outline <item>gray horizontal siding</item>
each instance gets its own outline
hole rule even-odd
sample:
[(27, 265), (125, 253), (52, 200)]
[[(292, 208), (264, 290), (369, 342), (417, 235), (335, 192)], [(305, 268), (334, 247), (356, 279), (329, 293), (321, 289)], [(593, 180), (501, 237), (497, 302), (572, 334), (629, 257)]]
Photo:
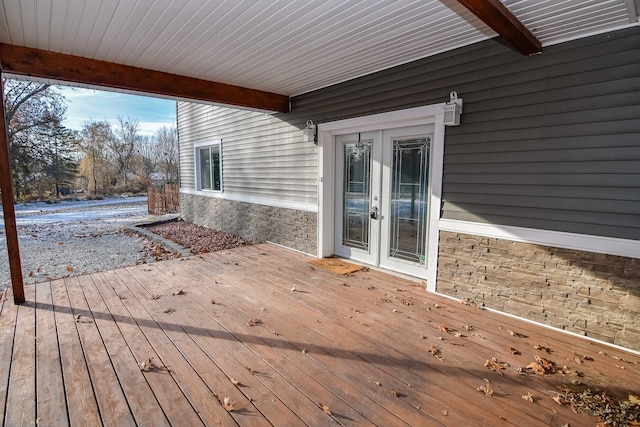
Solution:
[(231, 196), (252, 197), (276, 201), (317, 204), (317, 159), (316, 146), (312, 143), (302, 143), (302, 133), (298, 127), (270, 115), (244, 110), (182, 102), (178, 102), (178, 117), (181, 158), (181, 184), (183, 188), (195, 189), (195, 174), (193, 162), (193, 143), (222, 139), (222, 169), (224, 193)]
[(633, 239), (640, 240), (640, 28), (636, 27), (545, 48), (544, 54), (534, 57), (523, 57), (493, 39), (293, 98), (292, 113), (277, 116), (298, 125), (308, 119), (319, 123), (447, 101), (450, 90), (456, 90), (464, 99), (462, 126), (446, 130), (442, 217), (446, 218)]

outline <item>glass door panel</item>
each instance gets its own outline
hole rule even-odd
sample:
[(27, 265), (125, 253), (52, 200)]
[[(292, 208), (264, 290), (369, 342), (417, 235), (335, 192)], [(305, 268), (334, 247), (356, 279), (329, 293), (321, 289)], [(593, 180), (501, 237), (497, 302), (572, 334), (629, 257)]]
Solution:
[(369, 218), (371, 194), (371, 140), (343, 144), (344, 169), (342, 199), (342, 246), (357, 248), (369, 251), (370, 222)]
[(416, 263), (424, 264), (426, 253), (426, 235), (428, 212), (428, 183), (429, 149), (430, 138), (426, 137), (404, 139), (393, 139), (393, 156), (391, 172), (391, 180), (390, 205), (391, 214), (389, 220), (390, 233), (388, 253), (389, 257)]

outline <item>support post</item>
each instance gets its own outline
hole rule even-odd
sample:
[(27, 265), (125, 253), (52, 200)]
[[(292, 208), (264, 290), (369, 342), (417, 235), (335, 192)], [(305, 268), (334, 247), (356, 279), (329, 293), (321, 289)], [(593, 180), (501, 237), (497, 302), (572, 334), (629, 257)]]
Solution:
[(11, 278), (14, 300), (14, 304), (21, 304), (25, 302), (24, 288), (19, 248), (13, 194), (10, 164), (7, 127), (5, 116), (4, 93), (4, 88), (0, 78), (0, 188), (2, 205), (4, 217), (5, 233)]

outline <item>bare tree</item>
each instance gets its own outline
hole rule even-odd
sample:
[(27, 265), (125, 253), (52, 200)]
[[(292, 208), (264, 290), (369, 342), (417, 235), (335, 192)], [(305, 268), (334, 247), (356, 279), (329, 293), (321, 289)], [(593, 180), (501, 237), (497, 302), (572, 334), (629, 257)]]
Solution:
[(165, 182), (170, 183), (178, 183), (179, 159), (179, 152), (178, 147), (177, 132), (174, 127), (168, 127), (164, 126), (157, 131), (155, 136), (156, 140), (156, 151), (155, 158), (156, 170), (162, 174)]
[(66, 112), (66, 106), (63, 97), (50, 85), (41, 83), (3, 78), (5, 96), (3, 100), (5, 108), (9, 149), (11, 160), (11, 171), (16, 195), (19, 199), (21, 193), (31, 188), (36, 174), (42, 173), (44, 165), (50, 160), (45, 149), (47, 139), (51, 137), (52, 129), (60, 125)]
[(138, 133), (139, 131), (139, 123), (137, 119), (131, 118), (124, 119), (122, 116), (117, 116), (117, 126), (115, 132), (115, 137), (108, 142), (108, 146), (114, 159), (119, 181), (126, 187), (127, 185), (129, 173), (131, 172), (131, 165), (134, 155), (137, 141), (140, 137)]
[(80, 164), (80, 174), (86, 177), (87, 181), (93, 183), (93, 194), (98, 194), (98, 183), (101, 182), (103, 191), (111, 182), (112, 168), (108, 160), (107, 153), (109, 146), (115, 138), (110, 124), (106, 121), (89, 121), (84, 123), (84, 126), (80, 133), (79, 148), (85, 155)]

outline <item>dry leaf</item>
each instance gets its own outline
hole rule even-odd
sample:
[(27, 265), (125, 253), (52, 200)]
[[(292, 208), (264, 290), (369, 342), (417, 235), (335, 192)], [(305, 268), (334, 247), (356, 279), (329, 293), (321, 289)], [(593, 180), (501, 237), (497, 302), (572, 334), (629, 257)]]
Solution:
[(547, 353), (551, 353), (551, 349), (545, 346), (540, 345), (536, 345), (533, 347), (537, 350), (543, 351)]
[(522, 398), (532, 403), (534, 402), (534, 400), (533, 396), (530, 392), (526, 393), (528, 394), (522, 395)]
[(637, 396), (630, 393), (629, 396), (628, 401), (633, 405), (640, 406), (640, 398)]
[(74, 316), (75, 321), (78, 322), (81, 320), (81, 316), (82, 315), (78, 314)]
[(449, 331), (448, 327), (443, 324), (442, 323), (439, 327), (439, 330), (443, 332), (448, 333)]
[(230, 399), (232, 398), (226, 397), (223, 400), (223, 405), (226, 411), (227, 410), (229, 412), (233, 411), (234, 409), (235, 402)]
[(169, 308), (165, 310), (164, 309), (164, 313), (168, 314), (172, 313), (176, 311), (177, 310), (173, 308)]
[(217, 304), (215, 303), (217, 302), (213, 299), (211, 299), (210, 303), (213, 305)]
[(297, 291), (296, 290), (296, 286), (294, 284), (290, 290), (293, 292)]
[(302, 354), (306, 354), (305, 355), (307, 354), (307, 351), (304, 347), (302, 350)]
[(526, 338), (526, 336), (517, 332), (515, 332), (511, 330), (507, 329), (507, 332), (512, 336), (519, 338)]
[(485, 367), (493, 371), (500, 373), (500, 376), (504, 374), (500, 371), (505, 368), (504, 367), (504, 366), (491, 359), (487, 359), (484, 363), (484, 367)]
[(139, 366), (141, 371), (146, 371), (150, 370), (153, 366), (153, 357), (152, 357), (150, 358), (149, 358), (143, 362), (139, 362), (138, 365)]
[(249, 320), (248, 325), (252, 327), (255, 326), (263, 324), (261, 323), (263, 322), (259, 319), (257, 318), (253, 318)]
[(396, 397), (398, 397), (398, 393), (396, 389), (391, 389), (389, 390), (390, 394), (391, 394)]
[(72, 272), (74, 270), (71, 266), (67, 266), (66, 269), (67, 272)]
[(471, 325), (469, 325), (465, 324), (464, 327), (467, 331), (471, 331), (473, 330), (473, 326)]
[(545, 374), (545, 370), (542, 366), (535, 362), (532, 362), (528, 365), (527, 365), (526, 369), (538, 375), (543, 375)]
[(321, 404), (323, 403), (318, 403), (318, 406), (328, 415), (332, 415), (332, 414), (328, 406)]
[(186, 293), (182, 290), (183, 289), (179, 290), (178, 291), (173, 293), (172, 295), (183, 295)]
[(446, 409), (441, 411), (443, 416), (448, 416), (448, 412)]
[(231, 378), (230, 381), (231, 381), (233, 385), (238, 386), (240, 385), (240, 382), (234, 378)]
[(33, 277), (34, 276), (34, 272), (32, 271), (29, 272), (29, 277)]
[(152, 299), (155, 300), (159, 299), (161, 296), (156, 294), (157, 295), (152, 295)]
[(537, 362), (544, 368), (545, 372), (549, 373), (553, 373), (556, 371), (555, 368), (555, 363), (539, 356), (535, 355), (534, 357), (536, 361)]
[(492, 388), (489, 384), (487, 384), (476, 388), (477, 391), (482, 392), (486, 395), (488, 396), (492, 396), (494, 393), (493, 389)]

